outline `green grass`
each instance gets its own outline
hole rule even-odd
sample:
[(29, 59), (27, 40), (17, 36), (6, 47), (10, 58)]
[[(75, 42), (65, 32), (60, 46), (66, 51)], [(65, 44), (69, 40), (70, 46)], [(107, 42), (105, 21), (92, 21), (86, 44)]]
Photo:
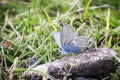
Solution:
[[(89, 7), (91, 7), (97, 4), (98, 6), (102, 6), (107, 1), (103, 2), (101, 0), (93, 1), (88, 0), (88, 1), (81, 0), (77, 2), (73, 0), (65, 0), (67, 1), (61, 0), (33, 0), (29, 2), (25, 3), (25, 1), (19, 1), (13, 0), (13, 4), (12, 2), (8, 2), (7, 4), (1, 5), (0, 10), (2, 10), (2, 12), (0, 15), (0, 33), (1, 31), (0, 38), (0, 58), (2, 62), (0, 66), (0, 79), (3, 80), (7, 78), (7, 80), (10, 76), (7, 71), (13, 73), (13, 72), (17, 73), (17, 77), (21, 76), (23, 75), (23, 71), (30, 71), (23, 67), (24, 63), (24, 61), (28, 59), (29, 58), (34, 58), (38, 59), (36, 63), (32, 66), (29, 69), (39, 64), (43, 63), (50, 62), (60, 57), (61, 53), (58, 50), (58, 48), (51, 34), (52, 30), (59, 31), (60, 31), (61, 26), (60, 28), (59, 22), (65, 22), (75, 27), (81, 35), (86, 35), (84, 29), (86, 29), (90, 30), (90, 37), (96, 40), (98, 48), (99, 47), (104, 47), (111, 48), (115, 49), (119, 54), (120, 52), (120, 19), (119, 6), (120, 8), (119, 1), (115, 4), (113, 0), (114, 4), (110, 5), (116, 8), (109, 8), (107, 7), (94, 9), (90, 10)], [(117, 80), (118, 76), (120, 76), (119, 68), (117, 68), (115, 73), (111, 73), (112, 80)], [(9, 41), (11, 46), (11, 49), (6, 49), (2, 43), (2, 42), (6, 40)], [(77, 10), (83, 8), (85, 9), (80, 12), (76, 12)], [(16, 76), (12, 76), (13, 79), (17, 79)], [(100, 2), (102, 3), (97, 3)]]

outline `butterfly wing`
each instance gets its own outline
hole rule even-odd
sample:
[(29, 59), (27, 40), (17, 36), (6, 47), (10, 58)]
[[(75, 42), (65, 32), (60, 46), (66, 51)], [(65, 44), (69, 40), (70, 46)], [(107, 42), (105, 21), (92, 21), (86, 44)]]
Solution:
[[(70, 44), (72, 48), (73, 46), (73, 52), (81, 52), (87, 49), (92, 42), (92, 39), (85, 36), (79, 36), (78, 38), (74, 39), (73, 40)], [(75, 48), (75, 49), (74, 50), (74, 48)]]
[(60, 33), (55, 31), (52, 31), (53, 36), (55, 40), (55, 41), (60, 48), (62, 48), (62, 46), (60, 40)]
[(64, 49), (64, 51), (68, 53), (75, 52), (81, 52), (85, 50), (90, 44), (90, 39), (88, 37), (82, 36), (78, 36), (78, 35), (75, 31), (74, 33), (74, 28), (69, 26), (70, 25), (64, 24), (63, 23), (62, 29), (60, 35), (60, 40), (61, 44)]
[(85, 50), (91, 46), (89, 46), (91, 42), (91, 40), (90, 39), (84, 36), (80, 36), (80, 37), (73, 39), (72, 42), (71, 42), (68, 44), (64, 46), (65, 52), (69, 53), (76, 52), (81, 52)]
[(67, 48), (65, 47), (70, 44), (75, 37), (78, 37), (77, 33), (74, 32), (74, 28), (69, 26), (68, 24), (63, 24), (60, 34), (60, 41), (62, 45), (63, 48)]

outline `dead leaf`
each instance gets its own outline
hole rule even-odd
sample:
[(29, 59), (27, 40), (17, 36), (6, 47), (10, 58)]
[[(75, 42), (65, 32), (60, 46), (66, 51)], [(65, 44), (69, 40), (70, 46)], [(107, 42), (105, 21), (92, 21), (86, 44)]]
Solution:
[(6, 40), (2, 41), (2, 43), (3, 47), (10, 50), (11, 49), (11, 45), (12, 45), (10, 41)]

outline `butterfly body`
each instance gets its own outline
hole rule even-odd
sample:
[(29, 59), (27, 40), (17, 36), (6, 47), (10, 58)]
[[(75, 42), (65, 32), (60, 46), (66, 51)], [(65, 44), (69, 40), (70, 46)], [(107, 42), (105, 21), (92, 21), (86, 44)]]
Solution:
[(78, 36), (78, 35), (75, 31), (74, 33), (74, 28), (69, 26), (70, 25), (64, 24), (62, 27), (61, 32), (60, 33), (55, 31), (52, 32), (54, 38), (57, 44), (60, 48), (62, 53), (64, 54), (71, 53), (81, 52), (85, 50), (87, 47), (88, 49), (88, 47), (92, 41), (92, 40), (87, 37), (83, 36)]

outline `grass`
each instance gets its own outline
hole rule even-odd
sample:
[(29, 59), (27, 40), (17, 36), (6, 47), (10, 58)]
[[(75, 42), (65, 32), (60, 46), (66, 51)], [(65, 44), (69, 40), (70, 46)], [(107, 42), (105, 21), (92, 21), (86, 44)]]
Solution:
[[(101, 8), (100, 6), (104, 5), (102, 1), (100, 0), (95, 1), (87, 0), (89, 1), (80, 0), (82, 1), (76, 0), (77, 1), (69, 0), (65, 1), (61, 0), (57, 1), (58, 0), (33, 0), (29, 2), (13, 0), (13, 3), (9, 2), (7, 4), (1, 5), (0, 10), (2, 10), (2, 12), (0, 15), (0, 32), (1, 30), (0, 39), (0, 69), (0, 78), (1, 80), (8, 79), (16, 79), (20, 78), (23, 74), (23, 71), (27, 71), (24, 74), (30, 69), (38, 64), (47, 63), (45, 62), (50, 62), (58, 58), (61, 54), (58, 50), (58, 48), (51, 34), (52, 30), (59, 31), (60, 31), (60, 27), (59, 22), (65, 22), (75, 27), (81, 35), (85, 35), (86, 33), (85, 29), (90, 30), (90, 37), (96, 40), (98, 48), (99, 47), (104, 47), (111, 48), (115, 49), (119, 54), (120, 52), (120, 20), (119, 9), (120, 5), (116, 3), (112, 4), (109, 8), (107, 7)], [(22, 66), (26, 63), (23, 62), (29, 58), (36, 58), (37, 62), (27, 70), (27, 69)], [(115, 73), (111, 73), (110, 77), (113, 77), (110, 79), (114, 80), (117, 80), (120, 75), (119, 70), (120, 69), (118, 66)], [(94, 4), (99, 4), (97, 8), (96, 6), (96, 9), (90, 9), (88, 8), (96, 5)], [(96, 1), (101, 2), (100, 4), (96, 3), (98, 2)], [(17, 75), (16, 77), (14, 73), (14, 71)], [(115, 7), (116, 8), (112, 8), (110, 7)], [(81, 11), (77, 10), (81, 9)]]

